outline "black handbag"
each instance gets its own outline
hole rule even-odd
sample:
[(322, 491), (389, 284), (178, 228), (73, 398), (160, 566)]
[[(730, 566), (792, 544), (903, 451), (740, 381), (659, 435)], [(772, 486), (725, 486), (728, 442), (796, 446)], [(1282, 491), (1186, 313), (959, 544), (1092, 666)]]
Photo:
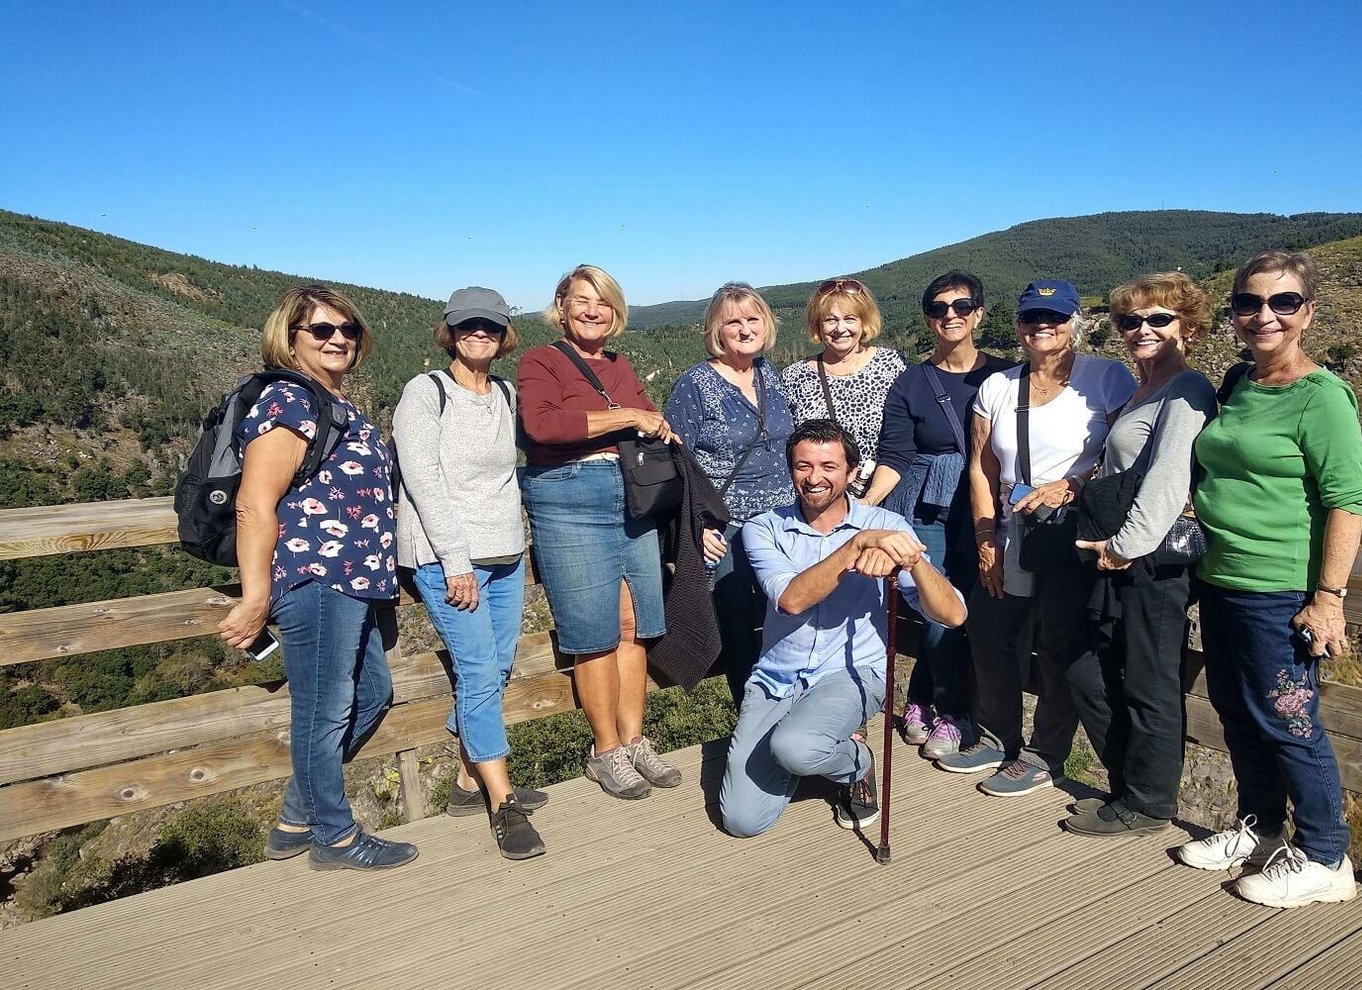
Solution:
[[(1032, 573), (1042, 575), (1075, 570), (1080, 562), (1074, 542), (1077, 537), (1077, 514), (1067, 511), (1067, 507), (1051, 512), (1043, 520), (1031, 515), (1013, 513), (1021, 524), (1019, 558), (1020, 567)], [(1016, 417), (1018, 442), (1018, 467), (1022, 482), (1031, 486), (1029, 443), (1029, 364), (1024, 364), (1021, 369)]]
[[(629, 517), (637, 519), (674, 512), (680, 507), (682, 499), (682, 481), (667, 443), (655, 438), (644, 437), (617, 440), (627, 511)], [(559, 340), (552, 345), (568, 357), (587, 381), (605, 400), (609, 410), (621, 408), (611, 397), (587, 364), (565, 341)]]

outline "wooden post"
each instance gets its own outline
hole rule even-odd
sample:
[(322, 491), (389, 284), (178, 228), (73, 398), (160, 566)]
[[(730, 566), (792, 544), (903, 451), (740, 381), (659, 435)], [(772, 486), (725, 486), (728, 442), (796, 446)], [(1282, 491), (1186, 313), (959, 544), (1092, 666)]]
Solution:
[(424, 794), (420, 779), (419, 764), (415, 749), (408, 749), (397, 753), (398, 766), (403, 807), (408, 822), (418, 821), (426, 817)]

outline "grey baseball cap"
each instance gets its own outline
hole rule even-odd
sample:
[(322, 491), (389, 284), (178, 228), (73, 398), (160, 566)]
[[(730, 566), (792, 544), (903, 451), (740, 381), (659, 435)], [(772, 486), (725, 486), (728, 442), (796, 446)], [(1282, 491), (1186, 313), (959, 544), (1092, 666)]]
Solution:
[(505, 328), (510, 322), (509, 308), (503, 297), (494, 290), (478, 286), (471, 286), (454, 291), (445, 307), (445, 322), (452, 327), (471, 319), (483, 318)]

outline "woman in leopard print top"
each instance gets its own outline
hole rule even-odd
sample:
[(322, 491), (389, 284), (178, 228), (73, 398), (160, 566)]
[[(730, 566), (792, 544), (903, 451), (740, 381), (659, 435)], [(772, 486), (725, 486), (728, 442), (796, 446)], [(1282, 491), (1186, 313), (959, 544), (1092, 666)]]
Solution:
[(876, 459), (884, 407), (889, 389), (906, 367), (903, 357), (894, 349), (871, 346), (871, 341), (881, 332), (881, 313), (868, 288), (853, 278), (838, 278), (821, 283), (811, 298), (805, 312), (805, 329), (811, 341), (824, 347), (818, 355), (792, 363), (782, 373), (782, 384), (794, 407), (796, 424), (813, 419), (832, 418), (855, 438), (864, 459)]

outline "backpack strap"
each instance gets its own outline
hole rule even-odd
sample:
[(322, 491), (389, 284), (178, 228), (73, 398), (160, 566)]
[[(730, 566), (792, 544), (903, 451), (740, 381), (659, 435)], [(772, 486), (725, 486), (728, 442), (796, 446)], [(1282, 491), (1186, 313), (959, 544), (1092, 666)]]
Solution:
[(295, 370), (275, 368), (253, 374), (240, 385), (237, 419), (232, 428), (233, 436), (250, 408), (258, 402), (260, 395), (267, 386), (283, 382), (305, 388), (313, 399), (316, 412), (317, 432), (308, 444), (307, 453), (294, 478), (295, 486), (313, 477), (320, 469), (321, 465), (337, 448), (345, 436), (349, 426), (348, 415), (343, 407), (334, 401), (329, 391), (306, 374)]
[(438, 371), (432, 371), (427, 374), (436, 385), (438, 396), (439, 411), (438, 414), (442, 418), (446, 405), (447, 397), (442, 377), (442, 372)]
[(1221, 387), (1217, 390), (1216, 397), (1218, 404), (1222, 406), (1226, 404), (1240, 380), (1244, 378), (1255, 366), (1253, 362), (1241, 362), (1230, 367), (1226, 372), (1222, 381)]

